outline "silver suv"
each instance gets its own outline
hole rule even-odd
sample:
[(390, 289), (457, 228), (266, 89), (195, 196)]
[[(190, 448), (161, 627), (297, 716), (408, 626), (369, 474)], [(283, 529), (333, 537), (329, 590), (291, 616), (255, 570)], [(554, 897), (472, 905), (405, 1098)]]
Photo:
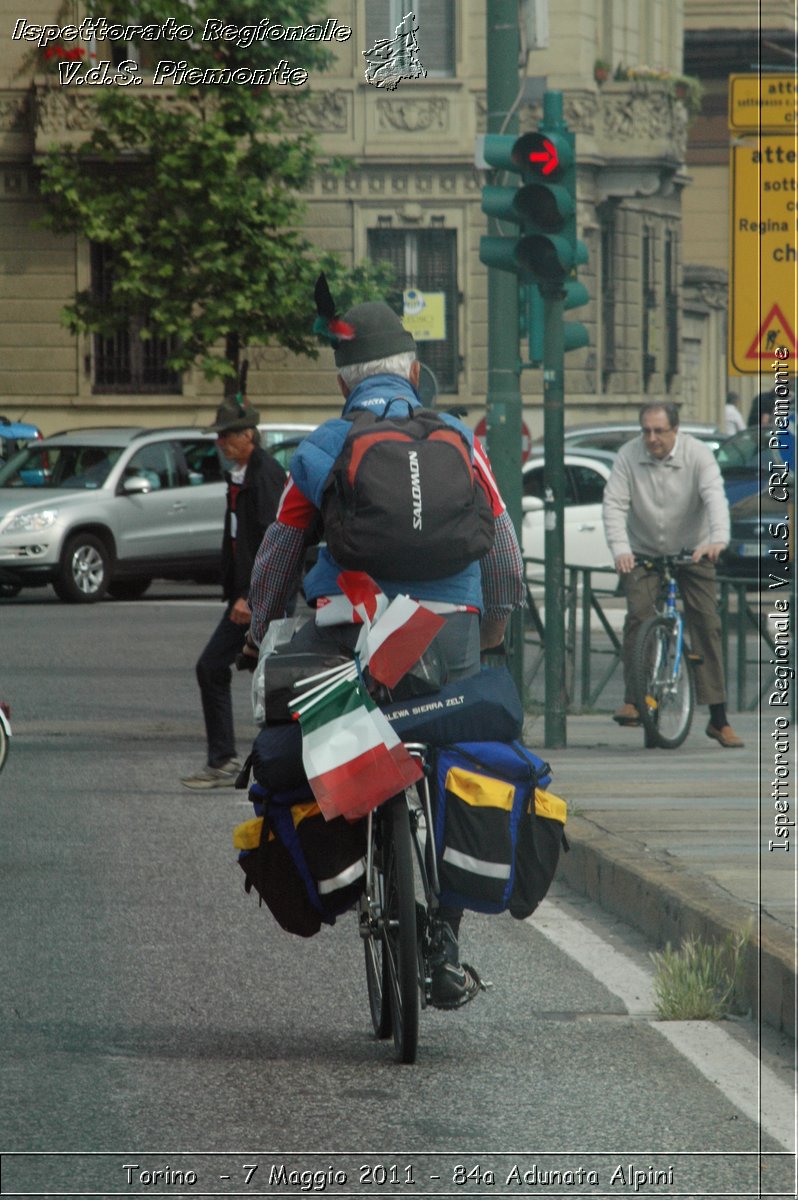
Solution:
[(218, 579), (225, 506), (225, 483), (214, 436), (189, 428), (157, 429), (109, 427), (66, 432), (30, 444), (0, 468), (0, 595), (14, 595), (23, 587), (51, 584), (62, 601), (85, 604), (100, 600), (107, 592), (119, 598), (136, 598), (144, 594), (154, 577), (173, 579)]

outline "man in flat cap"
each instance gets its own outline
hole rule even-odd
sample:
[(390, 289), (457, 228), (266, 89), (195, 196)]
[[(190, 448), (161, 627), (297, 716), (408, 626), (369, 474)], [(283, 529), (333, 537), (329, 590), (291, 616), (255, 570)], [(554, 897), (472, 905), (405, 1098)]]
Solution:
[[(422, 407), (417, 391), (420, 371), (413, 338), (394, 311), (383, 301), (357, 305), (333, 324), (338, 384), (344, 398), (343, 416), (326, 422), (302, 441), (291, 462), (289, 478), (275, 523), (271, 525), (257, 554), (250, 586), (252, 621), (247, 640), (250, 653), (255, 653), (269, 621), (283, 615), (307, 545), (306, 536), (318, 520), (325, 483), (353, 425), (348, 418), (362, 410), (380, 416), (395, 402), (400, 416)], [(479, 672), (481, 650), (501, 645), (510, 612), (524, 603), (523, 566), (516, 535), (484, 453), (470, 429), (452, 415), (440, 413), (443, 420), (461, 433), (471, 452), (477, 487), (486, 498), (495, 529), (492, 548), (450, 575), (429, 578), (430, 572), (419, 571), (420, 579), (375, 579), (387, 598), (403, 593), (434, 607), (446, 620), (432, 644), (446, 665), (449, 680)], [(337, 581), (342, 569), (325, 545), (320, 547), (317, 563), (304, 578), (305, 596), (317, 617), (296, 634), (291, 645), (306, 651), (322, 646), (337, 612), (339, 646), (348, 635), (353, 647), (358, 633), (355, 614)], [(441, 908), (442, 921), (433, 939), (432, 1002), (442, 1008), (457, 1008), (475, 995), (480, 984), (460, 963), (458, 941), (461, 909)]]
[(248, 599), (250, 577), (255, 556), (266, 529), (274, 519), (285, 482), (285, 473), (275, 459), (260, 446), (258, 430), (259, 413), (240, 397), (226, 401), (218, 410), (215, 422), (204, 432), (216, 432), (220, 452), (233, 466), (226, 474), (227, 486), (226, 509), (222, 546), (221, 578), (225, 611), (195, 666), (207, 736), (206, 764), (181, 782), (187, 787), (196, 790), (233, 786), (241, 766), (236, 753), (231, 692), (231, 667), (243, 646), (251, 615)]

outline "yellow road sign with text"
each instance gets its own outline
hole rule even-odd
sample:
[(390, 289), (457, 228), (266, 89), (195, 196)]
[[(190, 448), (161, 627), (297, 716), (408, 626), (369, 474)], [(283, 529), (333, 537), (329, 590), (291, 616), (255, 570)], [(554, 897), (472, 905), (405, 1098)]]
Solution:
[(786, 136), (767, 136), (743, 142), (731, 148), (731, 175), (732, 181), (729, 320), (729, 371), (735, 374), (757, 374), (772, 365), (777, 347), (786, 349), (793, 369), (798, 355), (796, 336), (798, 277), (798, 257), (796, 246), (798, 191), (798, 133)]
[(755, 133), (761, 130), (771, 132), (788, 132), (798, 127), (798, 80), (794, 74), (747, 74), (729, 76), (729, 127), (732, 131), (744, 133)]

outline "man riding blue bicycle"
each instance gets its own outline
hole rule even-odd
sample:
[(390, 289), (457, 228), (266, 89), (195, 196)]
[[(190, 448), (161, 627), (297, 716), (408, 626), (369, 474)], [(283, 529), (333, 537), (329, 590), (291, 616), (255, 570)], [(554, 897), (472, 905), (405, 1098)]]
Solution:
[(678, 407), (671, 402), (653, 401), (640, 408), (641, 437), (628, 442), (619, 452), (604, 492), (603, 513), (606, 536), (628, 605), (623, 634), (624, 702), (613, 719), (624, 726), (639, 726), (641, 719), (635, 703), (632, 660), (637, 633), (643, 621), (652, 616), (660, 583), (658, 575), (636, 562), (636, 556), (655, 558), (692, 550), (691, 561), (675, 568), (695, 665), (697, 701), (710, 707), (706, 735), (725, 748), (740, 748), (744, 744), (728, 722), (716, 589), (715, 563), (729, 542), (729, 511), (719, 467), (711, 451), (696, 439), (680, 431)]
[[(354, 425), (372, 437), (367, 413), (375, 417), (374, 437), (381, 419), (395, 416), (418, 418), (422, 407), (417, 392), (420, 369), (413, 338), (387, 303), (375, 302), (355, 306), (340, 320), (329, 311), (331, 300), (321, 280), (317, 292), (323, 334), (334, 347), (339, 386), (344, 398), (343, 416), (325, 422), (302, 442), (294, 456), (275, 522), (267, 531), (255, 561), (249, 593), (253, 617), (248, 637), (249, 653), (255, 653), (271, 620), (281, 617), (297, 581), (309, 541), (318, 540), (321, 510), (330, 524), (330, 477)], [(431, 646), (442, 658), (450, 680), (478, 673), (481, 651), (501, 644), (510, 612), (524, 603), (523, 564), (515, 532), (495, 482), (487, 458), (468, 427), (449, 414), (438, 414), (444, 427), (438, 434), (445, 441), (449, 430), (470, 462), (480, 506), (490, 518), (490, 542), (461, 567), (437, 570), (436, 555), (418, 553), (414, 569), (398, 578), (392, 569), (383, 576), (365, 563), (339, 562), (325, 544), (304, 580), (305, 597), (317, 615), (294, 636), (291, 649), (327, 653), (332, 649), (353, 649), (360, 630), (353, 607), (343, 594), (337, 579), (344, 569), (367, 569), (387, 598), (405, 594), (431, 607), (446, 620)], [(432, 963), (432, 1003), (445, 1008), (459, 1007), (477, 993), (478, 981), (460, 964), (458, 942), (461, 910), (441, 907)], [(416, 461), (411, 453), (409, 474), (385, 481), (397, 494), (397, 520), (384, 519), (376, 540), (396, 538), (400, 489), (410, 487), (412, 522), (418, 533), (427, 517)], [(448, 478), (434, 480), (438, 493), (449, 485)], [(478, 516), (474, 529), (484, 529), (486, 521)], [(401, 561), (403, 547), (394, 545), (394, 552)], [(448, 547), (437, 547), (445, 562)], [(424, 485), (432, 499), (432, 481)], [(345, 513), (343, 534), (350, 519)], [(352, 451), (359, 464), (363, 457)]]

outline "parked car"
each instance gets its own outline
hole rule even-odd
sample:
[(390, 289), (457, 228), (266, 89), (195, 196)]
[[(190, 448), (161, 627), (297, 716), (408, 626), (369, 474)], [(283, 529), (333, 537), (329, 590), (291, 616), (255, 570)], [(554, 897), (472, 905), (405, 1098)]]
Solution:
[[(590, 449), (616, 453), (624, 444), (640, 434), (640, 427), (638, 422), (614, 422), (616, 423), (587, 424), (572, 426), (564, 431), (565, 450), (579, 451)], [(724, 435), (712, 425), (692, 422), (684, 422), (679, 425), (681, 430), (707, 443), (714, 452), (724, 439)], [(543, 440), (537, 440), (532, 447), (532, 453), (543, 453)]]
[(214, 436), (191, 428), (157, 429), (108, 427), (67, 432), (30, 444), (0, 468), (0, 582), (11, 588), (52, 585), (61, 600), (79, 603), (96, 602), (106, 594), (133, 599), (144, 594), (154, 577), (173, 579), (218, 579), (225, 504), (225, 485)]
[(275, 446), (288, 439), (297, 438), (301, 441), (302, 437), (316, 429), (316, 425), (305, 423), (260, 423), (258, 427), (261, 443), (264, 448), (271, 450)]
[(41, 439), (42, 434), (36, 425), (23, 422), (11, 422), (6, 416), (0, 416), (0, 463), (7, 460), (31, 441)]
[(291, 460), (296, 449), (304, 439), (305, 434), (295, 434), (271, 445), (269, 451), (287, 473), (288, 472)]
[(761, 484), (766, 483), (772, 469), (770, 464), (793, 467), (790, 450), (793, 443), (793, 433), (759, 426), (752, 426), (740, 431), (723, 442), (716, 452), (716, 457), (730, 506), (748, 496), (759, 494)]
[(771, 573), (778, 579), (792, 580), (795, 544), (794, 517), (794, 502), (781, 497), (794, 497), (794, 476), (787, 474), (783, 485), (775, 491), (770, 488), (767, 476), (763, 477), (762, 487), (741, 497), (730, 506), (730, 542), (719, 563), (720, 573), (728, 577), (747, 579), (752, 587), (761, 583), (767, 589)]
[[(602, 517), (603, 492), (612, 467), (614, 455), (566, 452), (564, 457), (565, 475), (564, 521), (565, 559), (567, 565), (589, 567), (601, 572), (601, 577), (592, 581), (599, 586), (610, 586), (616, 579), (613, 558), (605, 538)], [(543, 559), (545, 539), (543, 485), (544, 458), (538, 455), (529, 459), (522, 467), (522, 511), (522, 549), (525, 557)], [(528, 569), (529, 578), (543, 578), (544, 564), (532, 564)]]

